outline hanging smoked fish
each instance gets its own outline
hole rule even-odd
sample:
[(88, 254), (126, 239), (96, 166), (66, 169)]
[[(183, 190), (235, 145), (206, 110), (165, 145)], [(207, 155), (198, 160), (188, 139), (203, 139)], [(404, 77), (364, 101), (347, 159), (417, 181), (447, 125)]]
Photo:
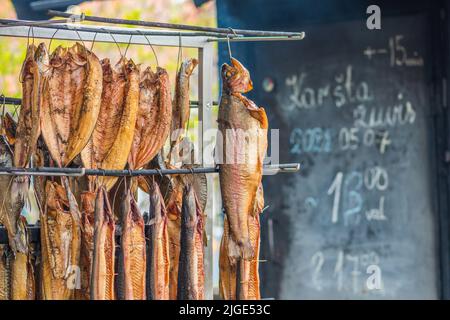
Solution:
[(45, 209), (41, 214), (41, 252), (42, 256), (41, 267), (41, 295), (44, 300), (65, 300), (73, 298), (76, 290), (80, 285), (79, 281), (80, 229), (80, 224), (79, 220), (80, 213), (75, 211), (79, 209), (73, 203), (75, 199), (69, 199), (65, 188), (55, 182), (47, 181), (46, 188), (46, 202)]
[(91, 300), (114, 300), (114, 281), (115, 259), (115, 227), (112, 210), (108, 201), (108, 195), (104, 187), (101, 187), (97, 194), (95, 209), (94, 236), (94, 248), (92, 262), (92, 270), (90, 282), (90, 290)]
[(28, 232), (26, 228), (26, 218), (21, 215), (17, 221), (16, 251), (11, 262), (11, 298), (14, 300), (35, 300), (35, 286), (34, 269), (31, 260), (31, 254), (28, 236)]
[(86, 191), (81, 194), (81, 222), (82, 226), (80, 256), (80, 283), (81, 287), (78, 293), (77, 299), (85, 300), (89, 300), (91, 296), (90, 293), (90, 288), (92, 265), (94, 246), (94, 222), (95, 200), (96, 196), (95, 192)]
[(154, 74), (149, 66), (142, 74), (140, 81), (139, 106), (131, 151), (128, 162), (131, 169), (139, 169), (143, 167), (156, 156), (163, 146), (170, 132), (170, 123), (172, 115), (172, 105), (170, 95), (170, 86), (167, 71), (159, 67)]
[(121, 240), (121, 246), (119, 254), (118, 279), (118, 286), (117, 290), (119, 299), (124, 300), (146, 300), (146, 251), (145, 230), (144, 221), (136, 202), (131, 194), (131, 190), (126, 188), (126, 193), (122, 203), (121, 217), (122, 219), (121, 227), (122, 231)]
[(39, 121), (39, 107), (41, 91), (40, 84), (42, 81), (36, 58), (38, 55), (40, 59), (44, 59), (43, 63), (48, 63), (48, 55), (44, 44), (39, 45), (39, 54), (34, 44), (28, 46), (25, 60), (22, 67), (21, 77), (22, 87), (22, 102), (18, 119), (18, 124), (15, 138), (14, 167), (26, 167), (34, 150), (38, 138), (40, 133), (39, 130), (40, 126)]
[[(139, 67), (134, 64), (132, 60), (128, 60), (124, 57), (112, 68), (108, 59), (102, 60), (103, 76), (103, 83), (104, 89), (101, 98), (100, 114), (91, 138), (82, 152), (81, 156), (83, 163), (86, 168), (96, 168), (120, 170), (125, 168), (132, 145), (134, 132), (139, 104)], [(117, 181), (117, 177), (102, 177), (98, 179), (98, 185), (105, 185), (108, 192)]]
[(95, 55), (77, 42), (75, 45), (69, 48), (57, 47), (50, 58), (48, 76), (44, 79), (41, 110), (41, 132), (51, 156), (59, 167), (68, 165), (82, 150), (88, 142), (96, 123), (100, 108), (102, 88), (102, 70), (99, 60)]
[(146, 231), (147, 245), (147, 285), (146, 287), (148, 300), (169, 300), (169, 242), (167, 228), (167, 214), (163, 198), (157, 183), (153, 182), (150, 186), (150, 205), (148, 227)]
[(181, 66), (177, 73), (175, 88), (175, 94), (173, 104), (173, 110), (171, 128), (171, 142), (170, 147), (169, 160), (174, 158), (172, 152), (176, 145), (180, 143), (183, 138), (186, 134), (187, 126), (190, 114), (190, 77), (198, 64), (198, 59), (187, 59), (182, 62)]
[(263, 159), (267, 148), (267, 134), (268, 122), (265, 110), (241, 94), (253, 89), (249, 73), (236, 59), (231, 58), (231, 66), (224, 64), (221, 70), (223, 85), (218, 118), (219, 133), (217, 138), (216, 151), (219, 156), (220, 168), (219, 177), (223, 204), (230, 228), (230, 238), (228, 242), (228, 254), (229, 258), (252, 260), (256, 251), (251, 242), (248, 223), (248, 216), (252, 213), (258, 187), (262, 178)]
[(180, 257), (179, 258), (177, 300), (200, 300), (204, 299), (204, 255), (203, 232), (203, 217), (198, 200), (196, 196), (195, 191), (191, 185), (186, 185), (183, 192), (183, 203), (181, 213)]

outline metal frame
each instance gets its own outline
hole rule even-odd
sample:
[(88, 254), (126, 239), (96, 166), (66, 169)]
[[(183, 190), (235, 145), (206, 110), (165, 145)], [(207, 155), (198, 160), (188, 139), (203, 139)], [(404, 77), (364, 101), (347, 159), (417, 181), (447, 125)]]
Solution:
[[(97, 29), (98, 33), (90, 31), (82, 31), (83, 27), (79, 25), (70, 25), (71, 29), (62, 29), (57, 26), (47, 27), (36, 27), (22, 26), (0, 27), (0, 36), (6, 36), (27, 38), (31, 36), (38, 39), (52, 39), (78, 41), (90, 41), (112, 43), (122, 43), (140, 45), (149, 45), (149, 41), (153, 46), (163, 46), (180, 47), (180, 35), (182, 38), (181, 47), (198, 48), (199, 68), (198, 80), (199, 82), (199, 100), (198, 104), (199, 110), (198, 115), (200, 124), (199, 127), (200, 155), (203, 160), (203, 147), (205, 144), (203, 140), (203, 132), (209, 128), (212, 120), (212, 103), (213, 105), (212, 93), (213, 43), (207, 41), (208, 37), (203, 36), (191, 37), (184, 37), (182, 33), (174, 31), (172, 36), (166, 36), (167, 32), (162, 32), (154, 31), (162, 35), (130, 35), (130, 32), (138, 30), (144, 34), (149, 30), (112, 27), (107, 27), (89, 26), (90, 29)], [(213, 265), (216, 261), (212, 261), (213, 255), (212, 235), (213, 215), (215, 209), (215, 204), (210, 202), (210, 197), (208, 197), (206, 211), (211, 213), (207, 215), (206, 230), (209, 245), (205, 249), (205, 299), (213, 300)], [(211, 177), (208, 177), (208, 194), (215, 192)], [(108, 32), (100, 33), (105, 30)]]
[[(213, 101), (212, 92), (214, 41), (231, 40), (247, 41), (272, 40), (302, 40), (305, 33), (300, 33), (300, 36), (292, 37), (277, 37), (273, 34), (264, 38), (261, 30), (256, 37), (231, 38), (219, 38), (206, 32), (202, 35), (191, 32), (148, 30), (150, 29), (127, 28), (90, 25), (86, 27), (79, 24), (57, 24), (52, 22), (47, 24), (19, 21), (13, 22), (0, 19), (0, 36), (20, 37), (24, 38), (51, 39), (88, 42), (120, 43), (125, 44), (146, 45), (178, 47), (186, 47), (198, 49), (199, 71), (198, 75), (199, 99), (194, 105), (198, 105), (198, 119), (200, 123), (198, 135), (198, 149), (201, 165), (214, 165), (214, 159), (205, 159), (205, 151), (212, 138), (205, 136), (205, 132), (212, 127), (213, 119), (213, 105), (217, 105), (217, 102)], [(208, 196), (205, 212), (207, 212), (206, 232), (208, 243), (205, 250), (205, 298), (213, 300), (213, 265), (219, 261), (213, 261), (213, 238), (212, 233), (214, 212), (218, 212), (217, 201)], [(32, 174), (33, 169), (19, 170), (5, 167), (2, 174), (26, 175), (68, 175), (62, 172), (58, 174), (56, 168), (35, 168)], [(299, 168), (298, 164), (290, 165), (284, 169), (279, 166), (264, 168), (272, 172), (296, 172)], [(208, 194), (215, 195), (216, 188), (211, 175), (207, 175), (208, 187)], [(113, 175), (132, 175), (132, 171), (122, 170), (122, 173), (115, 171)], [(217, 172), (218, 168), (201, 168), (206, 172)], [(88, 174), (88, 169), (83, 169), (82, 172), (74, 172), (70, 175)], [(147, 174), (161, 174), (161, 170), (148, 170)], [(189, 169), (183, 169), (188, 171), (183, 173), (194, 173)], [(99, 174), (106, 174), (105, 169)], [(48, 169), (45, 174), (43, 169)], [(142, 170), (139, 174), (143, 174)], [(168, 172), (164, 174), (172, 174)]]

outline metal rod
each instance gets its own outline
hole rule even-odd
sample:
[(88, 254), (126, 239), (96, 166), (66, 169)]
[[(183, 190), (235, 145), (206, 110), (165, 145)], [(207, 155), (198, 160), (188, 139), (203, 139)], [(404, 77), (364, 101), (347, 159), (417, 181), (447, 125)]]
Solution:
[[(2, 94), (1, 96), (0, 94), (0, 105), (4, 104), (9, 105), (21, 105), (22, 101), (21, 98), (19, 98), (7, 97)], [(193, 100), (191, 100), (190, 103), (191, 108), (198, 108), (199, 104), (199, 101)], [(218, 106), (219, 104), (219, 102), (217, 101), (213, 101), (212, 105), (214, 106)]]
[(24, 26), (56, 29), (78, 31), (83, 32), (87, 32), (109, 34), (135, 35), (138, 36), (146, 35), (151, 36), (168, 36), (179, 37), (180, 35), (183, 37), (197, 37), (202, 36), (211, 37), (215, 37), (220, 34), (209, 32), (205, 32), (201, 33), (197, 32), (185, 32), (165, 31), (161, 31), (126, 28), (121, 29), (108, 27), (90, 26), (86, 27), (79, 24), (67, 23), (69, 24), (53, 24), (49, 25), (47, 24), (35, 25), (28, 21), (18, 20), (4, 19), (0, 19), (1, 27), (5, 27)]
[(210, 38), (206, 40), (209, 42), (228, 42), (226, 41), (235, 42), (242, 42), (263, 41), (281, 41), (279, 40), (295, 41), (304, 39), (306, 33), (302, 32), (297, 36), (271, 36), (266, 37), (256, 36), (254, 37), (250, 36), (242, 37), (238, 37), (222, 38), (224, 37)]
[(0, 19), (4, 22), (2, 22), (2, 27), (13, 26), (43, 26), (59, 24), (63, 24), (67, 23), (67, 20), (57, 19), (59, 20), (46, 20), (36, 21), (18, 20), (4, 19)]
[(264, 36), (287, 37), (298, 37), (303, 33), (299, 32), (264, 31), (260, 30), (249, 30), (225, 28), (221, 28), (189, 25), (168, 23), (155, 22), (135, 20), (102, 17), (83, 15), (76, 15), (69, 13), (53, 10), (49, 10), (48, 13), (50, 16), (70, 18), (74, 17), (75, 19), (83, 17), (84, 21), (89, 21), (116, 24), (122, 24), (169, 29), (171, 29), (210, 32), (239, 36), (259, 36), (266, 37)]
[(1, 96), (0, 94), (0, 105), (4, 105), (2, 104), (9, 105), (21, 105), (22, 100), (19, 98), (17, 98), (7, 97), (2, 94)]
[[(215, 173), (219, 172), (219, 166), (214, 167), (206, 167), (187, 169), (184, 168), (180, 169), (152, 169), (130, 170), (125, 169), (121, 170), (88, 169), (84, 168), (67, 168), (49, 167), (27, 168), (22, 168), (8, 167), (0, 168), (0, 175), (12, 175), (19, 176), (17, 175), (32, 176), (82, 176), (86, 175), (97, 176), (140, 176), (161, 175), (184, 174)], [(300, 168), (300, 164), (296, 163), (289, 164), (270, 165), (264, 166), (264, 170), (271, 172), (275, 171), (278, 172), (284, 172), (289, 173), (298, 171)]]

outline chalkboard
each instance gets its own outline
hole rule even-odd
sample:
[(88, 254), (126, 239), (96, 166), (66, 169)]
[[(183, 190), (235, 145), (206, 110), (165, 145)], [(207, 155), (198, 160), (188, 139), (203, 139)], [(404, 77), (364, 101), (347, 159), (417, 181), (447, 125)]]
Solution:
[[(305, 29), (308, 37), (302, 42), (253, 45), (252, 73), (260, 104), (266, 106), (271, 129), (279, 129), (279, 162), (301, 162), (301, 174), (266, 177), (264, 181), (266, 204), (270, 206), (263, 215), (262, 252), (261, 276), (263, 296), (284, 299), (407, 299), (413, 298), (434, 299), (439, 297), (439, 264), (437, 220), (433, 162), (434, 156), (431, 119), (433, 112), (430, 87), (429, 30), (426, 17), (419, 15), (382, 18), (382, 30), (367, 30), (364, 20), (315, 25)], [(276, 149), (273, 139), (269, 156), (274, 157)]]

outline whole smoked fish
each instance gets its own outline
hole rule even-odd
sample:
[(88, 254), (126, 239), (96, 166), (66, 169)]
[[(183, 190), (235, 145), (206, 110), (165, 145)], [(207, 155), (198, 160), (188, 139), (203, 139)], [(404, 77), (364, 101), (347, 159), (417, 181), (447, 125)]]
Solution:
[(219, 177), (223, 204), (230, 228), (230, 239), (228, 243), (228, 256), (235, 259), (242, 258), (249, 260), (254, 259), (255, 249), (251, 242), (249, 233), (248, 218), (253, 209), (257, 190), (262, 178), (263, 159), (267, 148), (267, 135), (268, 121), (264, 109), (242, 95), (253, 88), (249, 73), (236, 59), (232, 58), (231, 65), (224, 64), (221, 70), (223, 86), (218, 118), (219, 134), (217, 140), (216, 149), (221, 157), (220, 162), (220, 172)]
[(11, 263), (11, 298), (14, 300), (35, 300), (35, 286), (34, 269), (31, 260), (30, 246), (28, 236), (28, 232), (26, 228), (26, 217), (20, 216), (17, 222), (16, 251)]
[(181, 213), (180, 255), (179, 260), (178, 279), (177, 300), (200, 300), (204, 299), (204, 259), (203, 232), (203, 219), (201, 210), (192, 185), (186, 185), (183, 192), (183, 203)]
[[(81, 154), (82, 161), (86, 168), (91, 168), (114, 169), (119, 170), (125, 168), (128, 160), (128, 156), (131, 149), (139, 104), (139, 67), (134, 64), (133, 61), (122, 58), (113, 69), (108, 59), (102, 60), (103, 76), (103, 84), (104, 88), (101, 99), (100, 115), (94, 129), (91, 139), (87, 144)], [(98, 185), (105, 185), (108, 192), (117, 181), (117, 177), (102, 177), (98, 179)]]
[(121, 228), (122, 226), (121, 246), (119, 254), (118, 279), (118, 298), (122, 300), (146, 300), (146, 246), (144, 225), (144, 221), (136, 202), (128, 189), (123, 200), (121, 213), (122, 219)]
[(162, 194), (157, 183), (153, 182), (150, 186), (150, 202), (149, 219), (148, 223), (149, 227), (146, 231), (147, 245), (147, 300), (169, 300), (169, 243), (167, 225), (167, 214)]
[(133, 140), (130, 155), (128, 160), (130, 168), (135, 169), (139, 169), (143, 167), (156, 156), (163, 146), (170, 132), (170, 123), (172, 115), (172, 104), (170, 96), (170, 86), (167, 72), (162, 68), (158, 67), (155, 74), (148, 66), (141, 75), (139, 98), (139, 106)]
[(90, 290), (91, 300), (114, 300), (114, 281), (115, 259), (115, 227), (112, 210), (108, 201), (108, 195), (105, 188), (102, 187), (98, 190), (95, 208), (94, 241), (94, 248), (92, 262), (92, 271), (90, 281)]
[(75, 199), (68, 199), (68, 194), (65, 188), (55, 182), (47, 181), (46, 188), (46, 204), (45, 209), (40, 218), (41, 224), (41, 253), (42, 257), (41, 266), (41, 295), (44, 300), (65, 300), (72, 299), (79, 284), (77, 282), (80, 248), (80, 228), (78, 220), (79, 212), (72, 212), (75, 208), (68, 203)]
[(171, 145), (169, 159), (173, 158), (171, 153), (174, 147), (182, 140), (185, 135), (190, 114), (190, 102), (189, 98), (190, 92), (190, 77), (198, 64), (198, 59), (186, 59), (181, 65), (177, 73), (175, 88), (175, 94), (173, 104), (173, 111), (171, 127)]
[(93, 254), (94, 250), (94, 217), (96, 194), (96, 192), (86, 191), (81, 194), (81, 222), (82, 226), (80, 256), (80, 283), (81, 287), (77, 294), (77, 299), (82, 300), (89, 300), (91, 297), (90, 290)]
[(33, 44), (28, 46), (25, 60), (22, 67), (21, 79), (22, 85), (22, 102), (18, 119), (18, 124), (15, 138), (14, 167), (26, 167), (34, 151), (40, 132), (40, 108), (43, 78), (46, 72), (45, 67), (49, 62), (48, 54), (44, 43), (41, 43), (37, 49)]
[(44, 79), (40, 117), (42, 135), (53, 159), (59, 167), (68, 165), (82, 150), (88, 142), (96, 123), (100, 108), (102, 88), (102, 74), (100, 62), (96, 56), (77, 42), (75, 45), (69, 48), (57, 47), (50, 58), (49, 69), (49, 75)]

